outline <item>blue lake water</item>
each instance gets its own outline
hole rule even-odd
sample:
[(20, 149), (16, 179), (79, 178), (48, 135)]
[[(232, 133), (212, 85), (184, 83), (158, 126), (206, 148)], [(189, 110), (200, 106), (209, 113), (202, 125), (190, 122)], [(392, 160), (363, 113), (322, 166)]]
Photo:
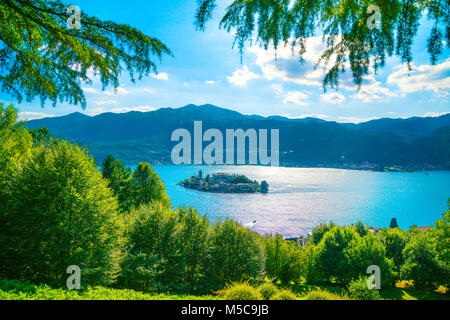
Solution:
[[(292, 236), (305, 235), (322, 222), (332, 221), (340, 225), (346, 225), (361, 221), (367, 225), (388, 228), (391, 218), (396, 217), (400, 228), (408, 229), (413, 224), (420, 226), (432, 225), (447, 209), (447, 200), (450, 196), (450, 171), (417, 172), (409, 173), (394, 173), (314, 168), (287, 168), (252, 166), (185, 166), (161, 165), (153, 166), (164, 182), (168, 193), (175, 208), (181, 205), (192, 206), (213, 221), (219, 219), (232, 218), (244, 224), (257, 221), (252, 228), (261, 234), (273, 232), (277, 232), (287, 237)], [(216, 172), (224, 172), (244, 174), (251, 179), (259, 181), (265, 180), (269, 183), (270, 189), (268, 194), (228, 194), (208, 193), (187, 189), (176, 184), (180, 181), (195, 174), (201, 169), (204, 175)]]

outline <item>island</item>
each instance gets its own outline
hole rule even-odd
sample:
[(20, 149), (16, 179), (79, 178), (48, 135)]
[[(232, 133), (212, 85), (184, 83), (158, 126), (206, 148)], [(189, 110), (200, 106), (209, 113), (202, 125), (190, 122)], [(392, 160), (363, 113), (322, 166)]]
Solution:
[(201, 169), (197, 175), (186, 179), (177, 184), (186, 188), (207, 192), (228, 193), (254, 193), (258, 192), (263, 193), (267, 193), (269, 189), (269, 185), (265, 180), (260, 183), (251, 180), (247, 177), (243, 175), (224, 173), (215, 173), (204, 177)]

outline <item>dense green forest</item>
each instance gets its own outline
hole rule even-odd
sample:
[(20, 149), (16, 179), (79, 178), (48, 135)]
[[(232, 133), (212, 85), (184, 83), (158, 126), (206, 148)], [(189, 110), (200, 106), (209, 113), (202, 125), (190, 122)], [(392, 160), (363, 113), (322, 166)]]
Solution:
[[(279, 235), (260, 235), (231, 220), (219, 221), (211, 224), (207, 217), (200, 216), (194, 208), (173, 208), (162, 181), (148, 163), (140, 163), (133, 173), (118, 160), (110, 156), (105, 158), (99, 171), (97, 163), (87, 150), (66, 141), (53, 138), (47, 129), (42, 128), (31, 130), (17, 120), (17, 111), (11, 106), (0, 105), (0, 273), (0, 298), (89, 299), (124, 296), (133, 299), (183, 297), (195, 296), (204, 298), (243, 299), (374, 299), (396, 297), (383, 295), (402, 283), (429, 294), (442, 299), (450, 278), (450, 209), (426, 233), (414, 226), (407, 231), (396, 228), (384, 229), (376, 235), (361, 223), (341, 227), (332, 223), (318, 226), (314, 229), (305, 246), (284, 239)], [(66, 290), (67, 268), (70, 264), (80, 266), (82, 274), (82, 290), (78, 292)], [(382, 291), (368, 290), (366, 286), (366, 268), (375, 264), (381, 268)]]

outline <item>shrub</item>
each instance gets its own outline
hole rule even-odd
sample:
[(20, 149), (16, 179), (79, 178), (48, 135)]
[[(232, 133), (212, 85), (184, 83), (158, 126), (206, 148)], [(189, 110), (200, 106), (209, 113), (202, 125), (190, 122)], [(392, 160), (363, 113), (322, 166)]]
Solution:
[(324, 290), (318, 289), (317, 290), (313, 290), (308, 293), (305, 296), (301, 297), (305, 300), (345, 300), (348, 298), (347, 297), (334, 294)]
[(351, 299), (358, 300), (380, 300), (381, 298), (378, 290), (376, 289), (370, 290), (367, 286), (367, 277), (359, 277), (359, 278), (350, 282), (348, 289), (349, 295)]
[(270, 300), (272, 296), (276, 294), (278, 291), (278, 290), (277, 286), (272, 283), (263, 283), (265, 284), (261, 284), (258, 288), (258, 290), (262, 296), (265, 300)]
[(281, 290), (272, 296), (271, 300), (297, 300), (297, 296), (290, 290), (286, 289), (282, 290)]
[(223, 297), (224, 300), (263, 300), (263, 298), (259, 291), (247, 283), (235, 283), (226, 289), (224, 294)]

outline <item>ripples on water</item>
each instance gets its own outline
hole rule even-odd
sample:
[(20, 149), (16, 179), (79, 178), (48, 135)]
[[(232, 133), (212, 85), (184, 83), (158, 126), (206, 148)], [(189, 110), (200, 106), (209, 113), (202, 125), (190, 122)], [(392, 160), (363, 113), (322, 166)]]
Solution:
[[(405, 229), (414, 224), (419, 226), (432, 225), (447, 209), (447, 200), (450, 196), (450, 171), (430, 172), (428, 176), (424, 172), (404, 173), (392, 173), (314, 168), (286, 168), (251, 166), (183, 166), (163, 165), (154, 167), (163, 180), (173, 204), (177, 207), (181, 205), (193, 206), (202, 214), (206, 214), (212, 222), (218, 219), (232, 218), (244, 224), (257, 220), (254, 230), (262, 234), (278, 232), (286, 237), (305, 235), (322, 222), (332, 221), (341, 225), (351, 224), (361, 220), (367, 225), (388, 228), (391, 218), (396, 217), (400, 227)], [(230, 194), (208, 193), (192, 190), (176, 185), (179, 181), (196, 174), (201, 168), (204, 176), (217, 172), (226, 172), (246, 175), (250, 179), (260, 181), (265, 180), (269, 183), (270, 189), (268, 194)]]

